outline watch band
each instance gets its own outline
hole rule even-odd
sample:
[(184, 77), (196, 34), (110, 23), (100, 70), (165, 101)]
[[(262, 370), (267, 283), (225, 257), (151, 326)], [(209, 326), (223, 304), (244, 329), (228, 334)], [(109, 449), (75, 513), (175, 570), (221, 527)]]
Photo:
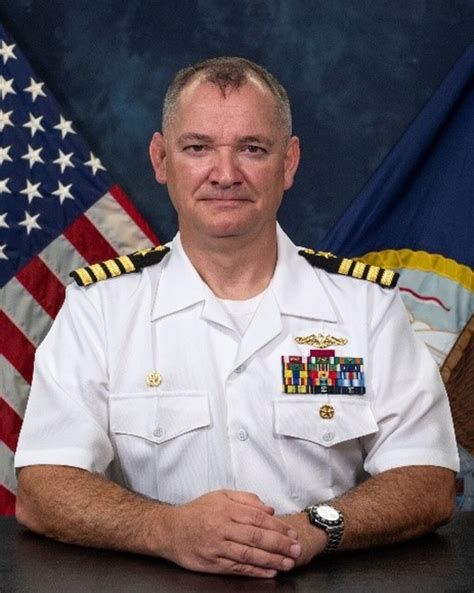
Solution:
[(323, 529), (327, 533), (328, 539), (325, 547), (322, 553), (330, 553), (336, 551), (341, 543), (344, 532), (345, 523), (343, 514), (339, 510), (328, 504), (322, 503), (323, 504), (311, 505), (305, 509), (311, 524)]

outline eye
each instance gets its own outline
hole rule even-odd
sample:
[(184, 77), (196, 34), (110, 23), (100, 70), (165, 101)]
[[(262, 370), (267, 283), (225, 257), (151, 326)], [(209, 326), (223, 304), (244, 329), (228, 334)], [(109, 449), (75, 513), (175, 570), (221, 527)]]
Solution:
[(265, 149), (260, 146), (256, 145), (247, 145), (243, 147), (244, 151), (249, 153), (252, 154), (262, 154), (266, 152)]
[(196, 153), (200, 153), (204, 151), (206, 147), (204, 146), (206, 145), (195, 144), (194, 145), (190, 145), (185, 147), (184, 150), (188, 152)]

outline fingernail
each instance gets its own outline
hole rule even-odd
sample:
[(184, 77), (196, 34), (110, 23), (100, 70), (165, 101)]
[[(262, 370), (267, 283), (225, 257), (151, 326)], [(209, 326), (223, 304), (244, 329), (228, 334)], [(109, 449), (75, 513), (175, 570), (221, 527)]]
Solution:
[(286, 570), (292, 569), (294, 566), (294, 560), (288, 558), (284, 558), (282, 561), (282, 568)]
[(296, 531), (292, 529), (291, 528), (288, 532), (288, 536), (293, 539), (297, 540), (298, 539), (298, 535)]
[(296, 558), (300, 555), (301, 551), (301, 545), (298, 543), (294, 544), (290, 547), (290, 553), (292, 557)]

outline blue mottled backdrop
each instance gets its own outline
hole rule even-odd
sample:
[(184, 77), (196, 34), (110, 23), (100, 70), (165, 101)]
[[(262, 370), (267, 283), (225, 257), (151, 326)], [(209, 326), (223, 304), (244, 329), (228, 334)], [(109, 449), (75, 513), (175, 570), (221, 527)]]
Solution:
[(301, 137), (303, 157), (296, 184), (288, 193), (280, 214), (281, 224), (299, 244), (317, 244), (342, 213), (474, 37), (474, 0), (287, 0), (242, 0), (238, 2), (210, 0), (77, 0), (0, 0), (0, 17), (75, 124), (163, 241), (171, 238), (176, 229), (176, 220), (164, 189), (156, 185), (148, 160), (147, 147), (153, 131), (160, 128), (160, 111), (165, 89), (177, 68), (214, 55), (240, 55), (259, 62), (273, 72), (287, 88), (293, 105), (295, 133)]

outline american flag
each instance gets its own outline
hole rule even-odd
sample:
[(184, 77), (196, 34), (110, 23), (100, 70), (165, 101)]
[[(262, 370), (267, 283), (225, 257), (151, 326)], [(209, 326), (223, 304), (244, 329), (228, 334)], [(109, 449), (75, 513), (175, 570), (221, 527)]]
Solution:
[(153, 233), (118, 186), (113, 184), (105, 168), (60, 110), (53, 96), (35, 74), (11, 37), (0, 24), (0, 514), (13, 514), (16, 488), (13, 459), (31, 381), (35, 350), (47, 332), (63, 301), (69, 272), (78, 267), (159, 243)]

